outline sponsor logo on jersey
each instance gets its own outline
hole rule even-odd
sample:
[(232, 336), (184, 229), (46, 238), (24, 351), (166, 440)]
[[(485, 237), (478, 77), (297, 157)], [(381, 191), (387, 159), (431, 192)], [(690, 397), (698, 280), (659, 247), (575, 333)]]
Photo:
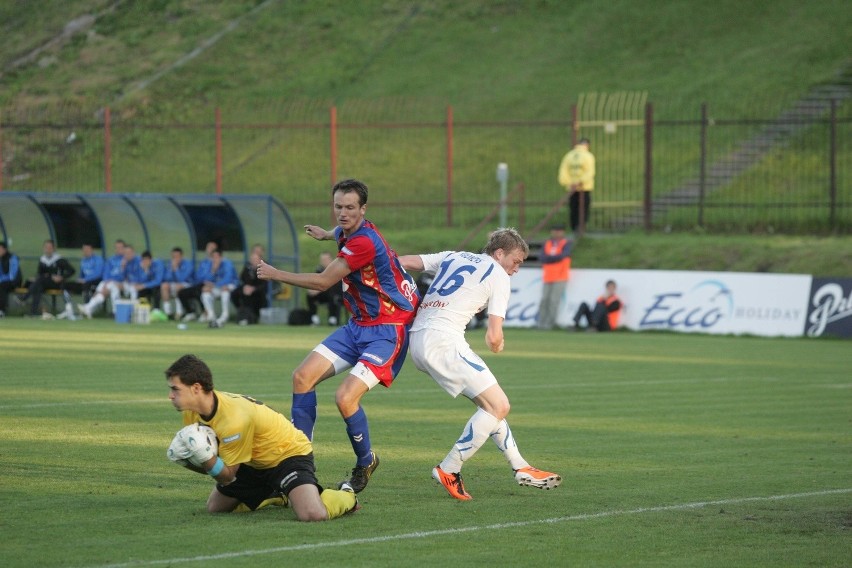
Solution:
[(400, 282), (400, 289), (403, 294), (408, 301), (414, 304), (417, 298), (417, 290), (416, 286), (410, 279), (405, 279)]

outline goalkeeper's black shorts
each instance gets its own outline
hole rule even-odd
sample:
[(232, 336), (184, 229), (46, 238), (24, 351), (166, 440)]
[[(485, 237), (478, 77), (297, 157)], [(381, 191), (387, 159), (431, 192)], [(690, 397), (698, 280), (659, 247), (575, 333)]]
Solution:
[(307, 455), (290, 457), (284, 460), (274, 467), (266, 469), (257, 469), (245, 464), (240, 465), (235, 480), (227, 485), (217, 484), (217, 490), (224, 495), (237, 499), (254, 511), (264, 500), (282, 494), (286, 496), (296, 487), (309, 484), (316, 485), (322, 491), (315, 474), (315, 465), (312, 453)]

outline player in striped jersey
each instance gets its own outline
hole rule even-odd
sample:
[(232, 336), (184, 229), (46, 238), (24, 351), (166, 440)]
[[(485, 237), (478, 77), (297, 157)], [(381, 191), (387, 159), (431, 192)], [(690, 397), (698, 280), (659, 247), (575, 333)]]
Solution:
[(275, 280), (304, 288), (323, 291), (342, 279), (344, 302), (352, 316), (347, 324), (337, 329), (312, 351), (293, 373), (292, 417), (294, 424), (312, 439), (317, 407), (315, 388), (321, 382), (344, 371), (350, 370), (336, 391), (335, 399), (356, 457), (356, 464), (347, 483), (357, 492), (363, 491), (380, 460), (372, 449), (366, 414), (360, 403), (361, 398), (377, 384), (389, 387), (402, 366), (407, 351), (409, 327), (414, 318), (419, 298), (415, 282), (403, 269), (396, 255), (374, 224), (365, 218), (368, 189), (361, 181), (351, 179), (338, 182), (332, 189), (334, 214), (338, 224), (332, 231), (315, 225), (305, 225), (306, 233), (318, 240), (336, 240), (339, 251), (337, 257), (320, 273), (294, 273), (278, 270), (262, 261), (258, 267), (258, 278)]

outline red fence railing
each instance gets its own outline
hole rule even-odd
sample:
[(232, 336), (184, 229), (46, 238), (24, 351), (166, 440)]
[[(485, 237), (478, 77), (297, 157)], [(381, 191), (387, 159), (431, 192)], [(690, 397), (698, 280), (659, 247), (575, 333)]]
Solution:
[(453, 226), (470, 227), (480, 222), (500, 199), (493, 173), (497, 163), (508, 163), (511, 185), (525, 187), (507, 204), (510, 224), (537, 226), (564, 194), (555, 179), (559, 161), (577, 136), (590, 137), (599, 168), (588, 227), (589, 231), (686, 230), (698, 227), (711, 231), (845, 232), (852, 230), (852, 107), (846, 99), (826, 100), (822, 111), (766, 117), (714, 118), (706, 104), (679, 117), (670, 108), (646, 104), (641, 120), (577, 117), (550, 121), (466, 120), (451, 108), (418, 102), (368, 103), (338, 107), (317, 102), (256, 109), (208, 109), (178, 121), (151, 121), (105, 109), (93, 116), (73, 107), (0, 112), (0, 190), (68, 192), (265, 193), (279, 198), (296, 216), (328, 215), (328, 182), (350, 176), (364, 179), (372, 189), (371, 202), (384, 204), (382, 226)]

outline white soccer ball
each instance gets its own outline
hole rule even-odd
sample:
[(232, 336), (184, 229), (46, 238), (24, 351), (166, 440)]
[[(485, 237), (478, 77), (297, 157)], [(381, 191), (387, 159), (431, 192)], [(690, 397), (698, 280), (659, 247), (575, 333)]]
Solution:
[(176, 434), (168, 450), (167, 455), (170, 460), (181, 465), (191, 464), (199, 467), (212, 457), (218, 455), (218, 441), (214, 430), (208, 426), (197, 423), (194, 423), (183, 428)]
[(215, 431), (208, 426), (196, 423), (184, 428), (185, 429), (184, 440), (190, 451), (190, 462), (197, 466), (201, 465), (212, 457), (218, 455), (218, 442)]

